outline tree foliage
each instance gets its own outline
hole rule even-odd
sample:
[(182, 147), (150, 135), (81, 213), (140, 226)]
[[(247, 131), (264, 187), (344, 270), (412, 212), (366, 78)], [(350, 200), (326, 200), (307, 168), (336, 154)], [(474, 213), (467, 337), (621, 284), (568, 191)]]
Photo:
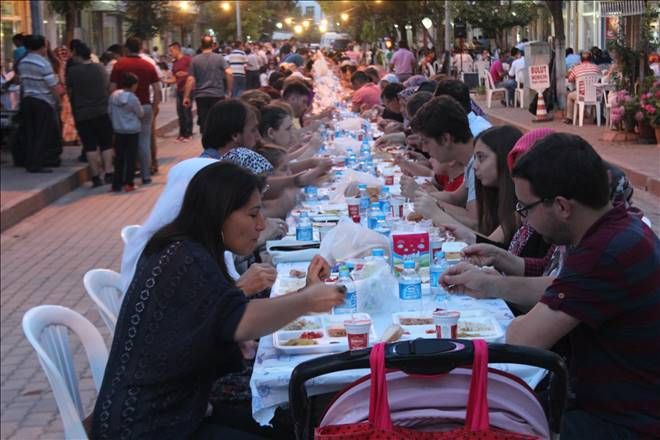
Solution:
[(148, 1), (138, 0), (124, 0), (124, 6), (125, 18), (129, 24), (128, 30), (128, 34), (136, 36), (143, 39), (151, 39), (165, 28), (169, 23), (172, 11), (168, 1), (160, 0), (152, 0)]
[[(281, 21), (287, 16), (299, 18), (299, 8), (295, 8), (295, 0), (275, 0), (271, 1), (253, 0), (240, 2), (241, 14), (241, 29), (244, 40), (249, 34), (252, 40), (258, 40), (264, 34), (270, 36), (276, 29), (276, 23)], [(220, 2), (200, 2), (200, 14), (206, 18), (206, 23), (216, 34), (220, 40), (229, 41), (234, 40), (236, 36), (236, 19), (235, 2), (230, 2), (231, 9), (227, 11), (223, 10)]]
[(77, 13), (81, 10), (90, 7), (92, 4), (92, 0), (49, 0), (48, 6), (52, 12), (59, 14), (65, 19), (65, 39), (64, 43), (67, 44), (73, 39), (74, 29), (77, 23)]

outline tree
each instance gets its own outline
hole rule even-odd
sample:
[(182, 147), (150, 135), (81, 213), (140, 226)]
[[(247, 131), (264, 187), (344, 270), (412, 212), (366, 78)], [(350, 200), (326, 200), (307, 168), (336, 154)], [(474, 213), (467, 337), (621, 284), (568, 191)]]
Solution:
[(158, 0), (145, 1), (141, 0), (124, 0), (124, 8), (125, 18), (129, 24), (128, 33), (144, 40), (151, 39), (161, 31), (169, 22), (171, 11), (168, 1)]
[[(276, 23), (281, 21), (288, 16), (298, 18), (299, 9), (295, 7), (295, 0), (277, 0), (271, 1), (253, 0), (253, 1), (240, 1), (242, 33), (245, 39), (248, 35), (254, 40), (258, 40), (265, 34), (269, 37), (276, 29)], [(218, 2), (203, 2), (200, 8), (200, 15), (206, 16), (210, 28), (214, 29), (218, 38), (225, 41), (234, 40), (236, 36), (235, 2), (230, 2), (231, 10), (223, 10)]]
[(64, 44), (68, 45), (73, 38), (75, 28), (78, 23), (78, 12), (92, 5), (92, 0), (49, 0), (48, 5), (51, 11), (65, 17), (65, 29)]
[(563, 0), (546, 0), (546, 4), (552, 16), (554, 25), (555, 33), (553, 41), (554, 49), (555, 88), (556, 86), (555, 94), (558, 105), (560, 109), (565, 109), (567, 93), (566, 88), (566, 75), (565, 52), (566, 41), (564, 27), (563, 12)]

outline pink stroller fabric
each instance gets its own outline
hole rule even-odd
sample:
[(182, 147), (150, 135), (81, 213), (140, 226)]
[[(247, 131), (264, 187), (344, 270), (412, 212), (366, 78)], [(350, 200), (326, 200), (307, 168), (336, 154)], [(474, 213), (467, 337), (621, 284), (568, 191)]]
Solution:
[[(389, 404), (392, 421), (395, 426), (410, 428), (420, 431), (445, 431), (465, 426), (466, 410), (472, 373), (472, 369), (458, 368), (446, 374), (437, 376), (408, 375), (400, 371), (391, 371), (386, 374)], [(516, 379), (498, 371), (490, 369), (488, 373), (488, 401), (490, 426), (513, 432), (546, 438), (550, 438), (550, 432), (545, 413), (534, 393), (527, 385)], [(342, 393), (329, 407), (320, 423), (320, 427), (335, 425), (360, 423), (368, 420), (371, 382), (367, 375)]]

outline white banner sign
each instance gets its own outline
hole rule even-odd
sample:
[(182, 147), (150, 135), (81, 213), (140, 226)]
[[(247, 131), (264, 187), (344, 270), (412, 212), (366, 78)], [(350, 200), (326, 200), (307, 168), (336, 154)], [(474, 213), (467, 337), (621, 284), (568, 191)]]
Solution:
[(542, 65), (529, 66), (529, 77), (530, 83), (529, 87), (534, 90), (538, 92), (542, 92), (546, 89), (550, 87), (550, 78), (548, 65)]

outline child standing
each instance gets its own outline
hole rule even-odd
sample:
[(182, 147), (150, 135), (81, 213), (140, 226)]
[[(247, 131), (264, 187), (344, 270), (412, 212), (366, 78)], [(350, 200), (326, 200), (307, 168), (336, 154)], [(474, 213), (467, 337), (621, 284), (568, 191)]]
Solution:
[(138, 145), (139, 134), (141, 130), (141, 120), (144, 115), (142, 107), (139, 100), (135, 94), (138, 86), (138, 77), (130, 72), (124, 72), (120, 78), (119, 89), (112, 93), (109, 100), (109, 112), (115, 134), (115, 171), (111, 191), (118, 192), (122, 190), (122, 184), (125, 192), (133, 191), (135, 187), (133, 182)]

